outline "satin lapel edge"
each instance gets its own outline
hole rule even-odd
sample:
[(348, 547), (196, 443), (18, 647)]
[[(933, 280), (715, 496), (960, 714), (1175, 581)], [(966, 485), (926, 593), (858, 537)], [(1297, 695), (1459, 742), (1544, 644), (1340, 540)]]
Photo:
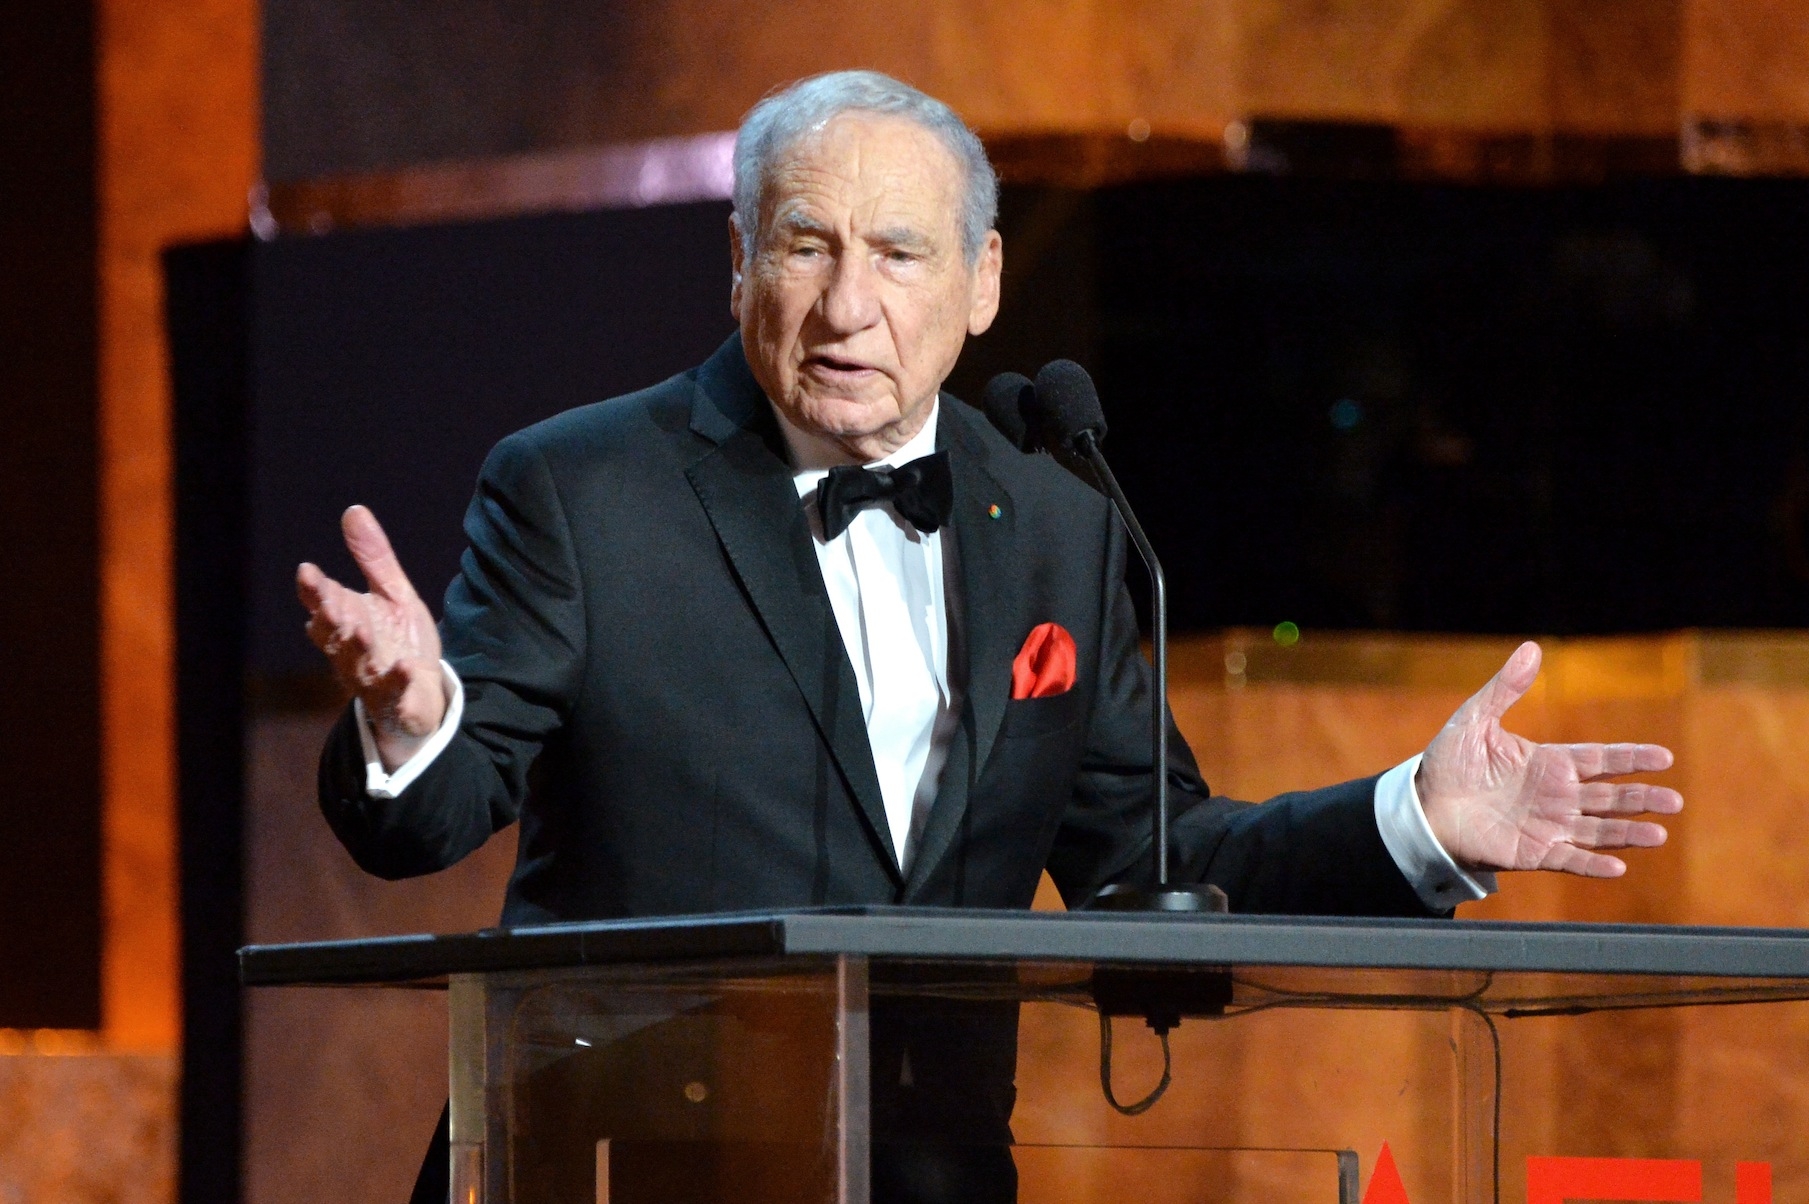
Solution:
[[(753, 608), (804, 699), (870, 829), (870, 836), (885, 853), (891, 874), (902, 884), (898, 855), (894, 849), (854, 677), (810, 541), (809, 529), (789, 474), (757, 434), (743, 428), (685, 470), (689, 482)], [(773, 515), (789, 511), (793, 518), (782, 524), (773, 523)]]
[[(955, 497), (950, 526), (955, 537), (961, 594), (962, 642), (967, 664), (964, 704), (965, 760), (951, 755), (914, 857), (904, 892), (907, 900), (929, 877), (950, 848), (970, 802), (970, 786), (979, 780), (998, 736), (1010, 691), (1010, 673), (1019, 638), (1010, 626), (1018, 610), (1010, 596), (1023, 585), (1015, 536), (1015, 499), (986, 465), (989, 452), (966, 423), (970, 420), (959, 403), (944, 395), (941, 429), (947, 433), (939, 440), (950, 452)], [(999, 506), (999, 518), (993, 518), (989, 507)]]

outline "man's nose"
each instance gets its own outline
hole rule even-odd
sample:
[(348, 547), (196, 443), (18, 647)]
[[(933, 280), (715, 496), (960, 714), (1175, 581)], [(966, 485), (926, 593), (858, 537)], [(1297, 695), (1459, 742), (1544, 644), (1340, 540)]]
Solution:
[(865, 256), (858, 254), (843, 254), (837, 258), (834, 272), (821, 298), (819, 307), (826, 323), (838, 333), (852, 333), (873, 325), (879, 317), (878, 277), (874, 267)]

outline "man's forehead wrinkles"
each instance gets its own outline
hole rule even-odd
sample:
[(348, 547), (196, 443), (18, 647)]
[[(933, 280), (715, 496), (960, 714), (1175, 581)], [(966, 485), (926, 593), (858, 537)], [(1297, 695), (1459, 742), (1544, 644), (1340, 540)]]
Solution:
[(953, 228), (956, 219), (954, 207), (936, 198), (907, 190), (878, 189), (853, 198), (811, 188), (798, 188), (776, 198), (771, 219), (774, 228), (792, 231), (810, 228), (831, 228), (869, 237), (909, 237), (928, 240)]
[(940, 262), (960, 244), (965, 181), (958, 161), (934, 134), (899, 119), (844, 115), (795, 142), (775, 163), (764, 202), (766, 227), (774, 240), (762, 252), (783, 255), (801, 239), (822, 239), (834, 248), (905, 251)]
[(852, 206), (826, 205), (817, 197), (803, 192), (780, 198), (773, 212), (772, 229), (787, 233), (844, 233), (863, 240), (896, 243), (931, 243), (953, 223), (947, 211), (932, 204), (912, 204), (910, 198), (882, 195), (862, 199)]

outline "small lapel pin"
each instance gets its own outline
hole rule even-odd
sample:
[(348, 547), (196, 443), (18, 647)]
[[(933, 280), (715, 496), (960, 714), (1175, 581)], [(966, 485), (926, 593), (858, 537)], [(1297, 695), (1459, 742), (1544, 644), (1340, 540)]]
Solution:
[(1001, 508), (997, 503), (989, 505), (987, 512), (990, 518), (996, 520), (1001, 518), (1003, 512)]

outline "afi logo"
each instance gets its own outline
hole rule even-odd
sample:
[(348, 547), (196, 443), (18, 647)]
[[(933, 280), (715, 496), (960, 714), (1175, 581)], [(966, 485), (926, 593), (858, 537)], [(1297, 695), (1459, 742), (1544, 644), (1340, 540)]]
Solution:
[[(1571, 1200), (1698, 1203), (1702, 1200), (1702, 1165), (1694, 1160), (1552, 1157), (1527, 1157), (1527, 1204), (1563, 1204)], [(1362, 1204), (1411, 1204), (1389, 1148), (1384, 1143)], [(1735, 1179), (1736, 1204), (1772, 1204), (1771, 1166), (1768, 1162), (1738, 1162)]]

